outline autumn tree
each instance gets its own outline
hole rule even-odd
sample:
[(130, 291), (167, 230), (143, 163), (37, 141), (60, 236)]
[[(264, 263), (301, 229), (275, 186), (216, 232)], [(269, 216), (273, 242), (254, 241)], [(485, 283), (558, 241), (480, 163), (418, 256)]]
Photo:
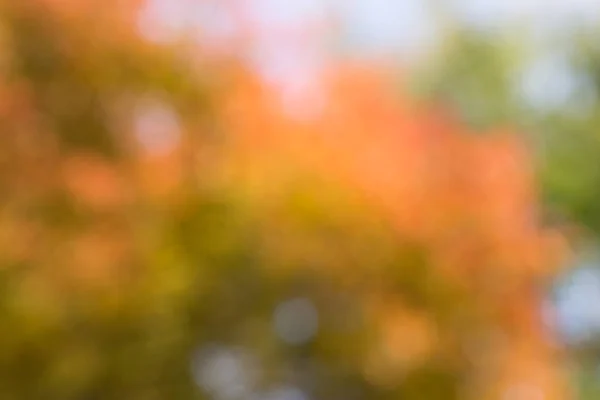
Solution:
[(391, 90), (383, 73), (345, 64), (325, 71), (318, 93), (308, 93), (320, 105), (310, 113), (289, 114), (276, 91), (236, 58), (200, 52), (206, 60), (191, 57), (186, 43), (167, 46), (149, 44), (140, 38), (132, 22), (140, 5), (134, 2), (66, 2), (34, 0), (1, 3), (0, 189), (4, 198), (0, 212), (0, 313), (9, 328), (0, 333), (0, 393), (3, 398), (226, 399), (291, 394), (313, 398), (375, 398), (444, 399), (569, 398), (551, 325), (544, 319), (546, 286), (563, 251), (560, 236), (541, 227), (528, 149), (509, 128), (476, 137), (444, 107), (416, 101), (409, 95)]

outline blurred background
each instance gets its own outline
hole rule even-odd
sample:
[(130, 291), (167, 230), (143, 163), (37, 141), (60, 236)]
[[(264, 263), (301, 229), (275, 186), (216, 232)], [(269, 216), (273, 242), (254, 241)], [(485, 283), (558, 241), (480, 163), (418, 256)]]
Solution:
[(290, 400), (407, 399), (590, 400), (600, 398), (600, 45), (600, 3), (592, 0), (342, 0), (0, 0), (0, 383), (0, 399), (131, 399)]

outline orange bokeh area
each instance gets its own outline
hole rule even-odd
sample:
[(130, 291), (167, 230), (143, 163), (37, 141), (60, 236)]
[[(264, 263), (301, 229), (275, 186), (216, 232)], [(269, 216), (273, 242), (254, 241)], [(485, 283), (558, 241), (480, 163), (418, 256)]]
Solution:
[(306, 86), (268, 79), (244, 58), (259, 30), (233, 1), (227, 3), (242, 21), (235, 40), (204, 45), (183, 34), (170, 42), (153, 43), (139, 33), (143, 2), (0, 1), (0, 316), (6, 325), (0, 336), (0, 399), (209, 399), (224, 400), (395, 399), (552, 400), (575, 399), (565, 351), (555, 324), (549, 298), (552, 282), (571, 255), (566, 226), (549, 226), (545, 220), (532, 144), (515, 123), (480, 129), (466, 122), (452, 104), (419, 97), (410, 90), (410, 74), (386, 63), (342, 59), (324, 63)]

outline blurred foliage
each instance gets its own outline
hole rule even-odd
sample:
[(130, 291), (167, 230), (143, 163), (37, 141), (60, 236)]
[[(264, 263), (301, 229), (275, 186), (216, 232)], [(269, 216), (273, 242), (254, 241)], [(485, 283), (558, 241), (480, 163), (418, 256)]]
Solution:
[[(417, 77), (422, 93), (431, 98), (449, 98), (463, 117), (473, 126), (486, 126), (500, 122), (520, 127), (535, 153), (545, 220), (563, 223), (568, 220), (579, 225), (576, 234), (571, 238), (576, 251), (589, 251), (590, 247), (597, 249), (600, 231), (599, 182), (600, 138), (598, 134), (600, 102), (598, 33), (596, 28), (574, 29), (556, 36), (542, 51), (554, 55), (554, 61), (562, 60), (568, 77), (557, 75), (546, 77), (545, 96), (551, 97), (555, 83), (547, 79), (561, 80), (571, 85), (570, 91), (561, 103), (553, 105), (533, 104), (523, 96), (522, 75), (528, 63), (539, 57), (539, 46), (528, 42), (525, 35), (516, 38), (514, 33), (499, 31), (485, 34), (477, 31), (461, 30), (455, 35), (449, 35), (434, 61), (429, 60)], [(577, 398), (596, 399), (600, 388), (597, 383), (600, 339), (597, 334), (591, 338), (575, 342), (567, 341), (573, 364), (573, 372), (580, 391)]]
[[(595, 129), (598, 125), (597, 112), (599, 95), (597, 78), (598, 62), (598, 51), (595, 32), (588, 30), (575, 31), (563, 36), (561, 40), (555, 39), (555, 48), (542, 50), (556, 53), (556, 58), (564, 56), (568, 70), (564, 72), (573, 74), (575, 82), (566, 104), (556, 107), (532, 104), (523, 95), (523, 73), (528, 64), (535, 61), (540, 45), (526, 39), (526, 31), (508, 32), (501, 30), (487, 33), (460, 28), (445, 36), (440, 51), (435, 53), (433, 59), (428, 59), (415, 76), (419, 92), (427, 97), (449, 101), (469, 124), (476, 127), (487, 127), (499, 124), (520, 127), (536, 154), (545, 204), (554, 211), (595, 231), (599, 231), (596, 182), (598, 143)], [(547, 82), (547, 96), (551, 98), (553, 82)], [(552, 76), (553, 79), (568, 79), (561, 76)]]
[(523, 61), (526, 43), (510, 35), (495, 36), (492, 38), (490, 34), (471, 32), (467, 28), (451, 26), (447, 28), (440, 48), (418, 68), (414, 77), (418, 94), (435, 98), (453, 105), (459, 109), (463, 118), (471, 125), (480, 128), (484, 128), (496, 125), (514, 125), (520, 110), (518, 101), (513, 90), (514, 79)]
[[(563, 247), (560, 235), (540, 228), (528, 148), (509, 130), (493, 130), (485, 136), (468, 135), (470, 129), (445, 110), (394, 92), (374, 71), (339, 66), (322, 85), (327, 106), (313, 119), (296, 119), (282, 111), (278, 96), (233, 60), (196, 60), (183, 43), (171, 46), (150, 45), (137, 36), (133, 22), (138, 4), (120, 1), (88, 2), (41, 0), (5, 1), (0, 8), (0, 313), (6, 327), (0, 334), (0, 398), (5, 399), (233, 399), (253, 397), (291, 398), (273, 393), (279, 387), (294, 387), (314, 399), (505, 399), (512, 393), (540, 393), (547, 399), (565, 399), (568, 393), (560, 365), (561, 353), (542, 315), (546, 291)], [(483, 44), (469, 42), (466, 48), (473, 60), (448, 69), (449, 81), (471, 77), (472, 65), (480, 66), (486, 88), (500, 97), (488, 107), (506, 118), (511, 106), (494, 69), (501, 62), (478, 62), (489, 53)], [(459, 103), (480, 102), (476, 77), (471, 78)], [(314, 312), (319, 317), (316, 331), (294, 336), (314, 322)], [(301, 311), (280, 310), (285, 304), (302, 304)], [(491, 110), (476, 111), (475, 118), (489, 118)]]

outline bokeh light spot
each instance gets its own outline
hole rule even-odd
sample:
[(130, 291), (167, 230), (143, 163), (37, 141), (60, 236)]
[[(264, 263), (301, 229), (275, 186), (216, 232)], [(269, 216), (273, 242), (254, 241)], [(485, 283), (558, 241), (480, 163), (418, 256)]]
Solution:
[(282, 303), (276, 308), (273, 318), (274, 328), (277, 335), (280, 339), (289, 344), (297, 345), (305, 343), (315, 336), (318, 329), (318, 313), (312, 302), (308, 299), (304, 298), (296, 298)]
[(163, 102), (155, 99), (146, 99), (140, 103), (136, 109), (134, 119), (134, 129), (137, 140), (146, 151), (153, 154), (162, 154), (167, 153), (177, 147), (180, 141), (181, 133), (179, 118), (173, 109)]
[(246, 396), (250, 393), (255, 382), (258, 372), (258, 365), (249, 355), (240, 349), (233, 349), (225, 347), (211, 347), (200, 349), (194, 356), (192, 360), (192, 372), (195, 383), (218, 399), (229, 400), (240, 399)]

